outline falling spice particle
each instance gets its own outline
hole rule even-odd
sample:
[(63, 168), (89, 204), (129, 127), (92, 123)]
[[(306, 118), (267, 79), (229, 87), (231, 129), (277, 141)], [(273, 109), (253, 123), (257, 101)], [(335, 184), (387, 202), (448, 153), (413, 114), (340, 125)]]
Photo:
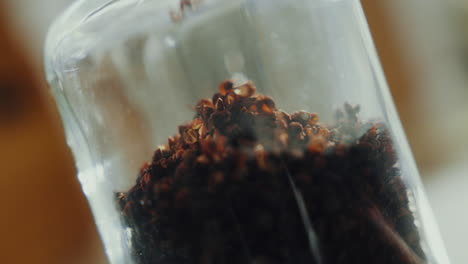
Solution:
[(118, 192), (116, 196), (124, 223), (131, 231), (132, 256), (137, 264), (244, 264), (248, 263), (263, 264), (338, 264), (345, 263), (414, 264), (425, 263), (425, 257), (409, 203), (407, 191), (401, 177), (396, 154), (389, 132), (384, 124), (359, 121), (359, 106), (346, 104), (343, 111), (337, 111), (335, 124), (327, 125), (320, 123), (318, 114), (299, 111), (290, 115), (277, 109), (272, 98), (256, 93), (256, 87), (250, 82), (237, 88), (230, 80), (222, 83), (212, 99), (202, 99), (195, 107), (196, 114), (193, 121), (179, 127), (179, 134), (168, 139), (168, 144), (156, 150), (152, 162), (142, 168), (134, 187), (126, 192)]

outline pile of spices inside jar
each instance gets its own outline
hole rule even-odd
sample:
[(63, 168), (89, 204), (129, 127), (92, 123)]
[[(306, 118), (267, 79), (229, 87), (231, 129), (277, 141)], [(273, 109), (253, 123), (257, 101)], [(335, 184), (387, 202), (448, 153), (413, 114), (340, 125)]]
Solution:
[(131, 232), (129, 245), (136, 264), (206, 264), (279, 264), (283, 263), (300, 264), (378, 263), (387, 264), (425, 263), (425, 258), (409, 204), (407, 190), (401, 178), (396, 153), (388, 130), (383, 123), (363, 122), (358, 117), (359, 107), (346, 104), (343, 111), (337, 111), (336, 123), (329, 125), (321, 124), (317, 114), (302, 111), (291, 114), (278, 110), (272, 98), (256, 93), (256, 88), (250, 82), (238, 87), (231, 81), (224, 81), (212, 99), (202, 99), (197, 105), (194, 120), (179, 127), (179, 134), (169, 138), (167, 144), (157, 149), (152, 160), (141, 169), (135, 185), (129, 191), (116, 194), (123, 221)]

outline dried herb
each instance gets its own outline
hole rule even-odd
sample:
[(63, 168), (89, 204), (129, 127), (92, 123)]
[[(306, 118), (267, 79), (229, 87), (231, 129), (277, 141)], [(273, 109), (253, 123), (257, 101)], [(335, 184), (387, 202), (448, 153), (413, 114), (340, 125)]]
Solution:
[(219, 91), (210, 99), (203, 99), (195, 106), (196, 114), (194, 120), (179, 127), (179, 133), (168, 139), (168, 143), (156, 150), (153, 159), (141, 169), (135, 186), (127, 192), (116, 194), (124, 223), (131, 229), (131, 250), (137, 264), (214, 263), (219, 264), (334, 263), (424, 263), (425, 257), (420, 245), (420, 240), (409, 205), (407, 190), (401, 178), (396, 154), (388, 129), (381, 123), (359, 121), (359, 106), (346, 104), (343, 111), (337, 111), (335, 124), (327, 125), (320, 123), (318, 114), (301, 111), (290, 115), (277, 109), (272, 98), (256, 93), (256, 89), (251, 82), (236, 88), (231, 80), (220, 84)]

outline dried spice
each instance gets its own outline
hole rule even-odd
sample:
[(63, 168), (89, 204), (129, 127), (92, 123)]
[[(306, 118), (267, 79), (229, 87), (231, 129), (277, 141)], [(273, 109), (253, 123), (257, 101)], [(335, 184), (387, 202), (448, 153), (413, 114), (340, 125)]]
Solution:
[(202, 99), (195, 108), (196, 114), (193, 121), (179, 127), (179, 133), (168, 139), (168, 143), (156, 150), (152, 161), (142, 168), (135, 185), (131, 190), (116, 195), (124, 223), (131, 231), (131, 250), (137, 264), (215, 263), (220, 264), (338, 263), (425, 263), (425, 258), (409, 204), (407, 190), (402, 180), (394, 147), (388, 130), (383, 123), (359, 121), (359, 106), (347, 104), (336, 114), (337, 122), (329, 125), (320, 123), (318, 114), (302, 111), (290, 114), (277, 109), (272, 98), (257, 93), (254, 85), (250, 82), (236, 88), (233, 82), (227, 81), (220, 85), (219, 90), (211, 99)]

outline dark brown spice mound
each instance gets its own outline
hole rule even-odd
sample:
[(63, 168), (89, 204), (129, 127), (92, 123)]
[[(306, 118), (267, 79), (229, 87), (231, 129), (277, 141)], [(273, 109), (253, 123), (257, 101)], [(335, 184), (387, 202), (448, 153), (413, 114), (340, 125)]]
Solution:
[[(124, 223), (130, 228), (132, 254), (137, 264), (186, 264), (190, 263), (235, 264), (253, 263), (258, 264), (303, 264), (376, 263), (383, 264), (424, 263), (425, 258), (409, 204), (406, 188), (401, 179), (396, 155), (389, 132), (382, 123), (363, 123), (358, 118), (359, 107), (346, 104), (344, 110), (337, 112), (337, 123), (329, 126), (320, 123), (318, 114), (301, 111), (291, 115), (278, 110), (270, 97), (258, 94), (251, 82), (235, 88), (233, 82), (225, 81), (212, 99), (203, 99), (197, 104), (195, 120), (180, 127), (177, 135), (168, 139), (168, 143), (156, 150), (152, 161), (142, 168), (135, 186), (127, 192), (116, 194)], [(309, 230), (317, 239), (311, 240)], [(305, 215), (300, 206), (305, 205)]]

